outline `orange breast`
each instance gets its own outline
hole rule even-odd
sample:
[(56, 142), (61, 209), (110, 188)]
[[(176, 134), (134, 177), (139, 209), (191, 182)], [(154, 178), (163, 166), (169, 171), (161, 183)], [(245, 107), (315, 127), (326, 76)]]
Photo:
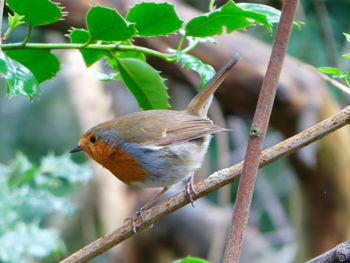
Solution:
[(142, 182), (147, 174), (147, 171), (139, 168), (139, 163), (137, 159), (124, 152), (122, 149), (115, 147), (111, 148), (108, 144), (104, 143), (100, 143), (89, 151), (85, 152), (92, 157), (96, 161), (109, 170), (115, 175), (118, 179), (127, 184), (134, 182)]

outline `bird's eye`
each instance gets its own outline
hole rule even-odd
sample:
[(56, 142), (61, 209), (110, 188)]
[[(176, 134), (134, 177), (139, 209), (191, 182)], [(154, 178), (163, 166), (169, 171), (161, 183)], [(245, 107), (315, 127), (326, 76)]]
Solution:
[(93, 143), (97, 142), (96, 141), (96, 136), (91, 136), (90, 138), (90, 142)]

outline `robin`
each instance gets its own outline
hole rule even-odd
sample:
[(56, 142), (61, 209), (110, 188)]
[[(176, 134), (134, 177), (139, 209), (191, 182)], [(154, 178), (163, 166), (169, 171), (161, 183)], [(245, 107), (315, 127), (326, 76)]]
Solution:
[(228, 72), (237, 62), (239, 58), (232, 58), (223, 66), (207, 84), (191, 101), (185, 111), (165, 110), (151, 110), (132, 113), (94, 126), (83, 134), (79, 141), (79, 145), (69, 152), (73, 153), (82, 151), (106, 168), (120, 180), (129, 185), (140, 187), (162, 187), (163, 189), (140, 209), (132, 219), (132, 224), (135, 232), (135, 221), (138, 215), (142, 217), (142, 212), (149, 208), (159, 197), (167, 191), (170, 186), (183, 180), (187, 179), (185, 191), (187, 197), (193, 202), (193, 197), (196, 193), (193, 187), (193, 172), (201, 167), (204, 158), (211, 138), (211, 134), (228, 130), (213, 124), (207, 117), (207, 112), (212, 100), (212, 95), (222, 82)]

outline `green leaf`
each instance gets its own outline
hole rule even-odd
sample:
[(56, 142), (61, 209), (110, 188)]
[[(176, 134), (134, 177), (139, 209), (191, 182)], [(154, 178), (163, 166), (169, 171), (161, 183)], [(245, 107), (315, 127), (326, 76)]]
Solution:
[(345, 37), (347, 42), (350, 42), (350, 34), (346, 33), (343, 33), (344, 37)]
[(267, 29), (271, 32), (271, 27), (267, 20), (265, 15), (261, 15), (261, 14), (244, 10), (240, 8), (232, 1), (228, 1), (227, 3), (220, 8), (215, 10), (211, 12), (194, 18), (187, 24), (186, 29), (186, 36), (204, 37), (222, 34), (224, 25), (228, 34), (235, 30), (240, 29), (244, 29), (248, 26), (253, 25), (252, 19), (256, 23), (265, 25)]
[(186, 256), (186, 258), (173, 261), (173, 263), (211, 263), (208, 261), (200, 258), (196, 258), (188, 256), (187, 258)]
[(38, 95), (39, 91), (39, 86), (37, 81), (32, 72), (27, 68), (21, 64), (7, 56), (0, 50), (0, 76), (2, 76), (6, 79), (7, 87), (7, 92), (9, 96), (22, 95), (26, 95), (31, 100)]
[(337, 69), (339, 68), (329, 67), (318, 67), (318, 70), (324, 73), (329, 74), (340, 74), (342, 73), (341, 70)]
[(47, 25), (59, 21), (62, 16), (62, 8), (58, 6), (58, 4), (53, 2), (49, 0), (7, 0), (7, 4), (13, 11), (22, 16), (24, 21), (28, 24), (32, 26)]
[[(279, 23), (280, 18), (281, 14), (281, 11), (270, 6), (262, 4), (252, 3), (238, 3), (237, 6), (246, 11), (249, 11), (260, 14), (265, 16), (271, 28), (274, 23)], [(301, 21), (294, 20), (293, 24), (297, 26), (300, 30), (301, 27), (304, 23)]]
[(9, 12), (8, 14), (8, 24), (9, 28), (13, 29), (12, 30), (18, 26), (23, 24), (25, 22), (21, 19), (23, 19), (23, 16), (18, 15), (20, 14), (14, 13), (14, 16), (12, 16)]
[(151, 2), (147, 3), (143, 2), (136, 5), (130, 9), (126, 17), (127, 21), (135, 23), (135, 27), (137, 30), (139, 36), (156, 36), (169, 34), (174, 32), (180, 29), (183, 23), (178, 17), (176, 13), (173, 5), (166, 3), (153, 3)]
[(342, 56), (348, 59), (350, 59), (350, 53), (345, 53), (347, 54), (343, 54)]
[(119, 67), (119, 70), (123, 79), (123, 80), (138, 102), (139, 106), (143, 109), (147, 110), (152, 109), (166, 109), (169, 107), (168, 100), (167, 88), (164, 83), (164, 80), (160, 77), (159, 72), (154, 69), (146, 63), (140, 60), (132, 58), (125, 58), (123, 59), (117, 59)]
[(60, 63), (57, 57), (48, 50), (39, 50), (21, 49), (16, 50), (10, 50), (6, 51), (6, 55), (17, 61), (22, 64), (26, 67), (32, 72), (39, 83), (44, 81), (50, 79), (55, 76), (58, 71), (59, 71)]
[[(80, 52), (82, 54), (86, 67), (90, 66), (102, 58), (109, 55), (106, 51), (98, 50), (87, 50), (81, 49)], [(89, 32), (83, 29), (73, 29), (68, 36), (71, 40), (72, 43), (82, 43), (80, 44), (87, 43), (89, 40)]]
[(350, 88), (350, 77), (346, 77), (345, 79), (344, 77), (344, 80), (348, 87)]
[(197, 58), (191, 55), (189, 55), (185, 53), (180, 52), (176, 52), (177, 58), (177, 59), (182, 65), (191, 70), (195, 71), (200, 75), (201, 79), (201, 87), (202, 89), (215, 74), (215, 70), (209, 65), (204, 63)]
[(95, 75), (99, 80), (104, 81), (121, 81), (123, 80), (119, 71), (118, 62), (114, 59), (117, 58), (133, 58), (138, 59), (146, 63), (146, 59), (144, 54), (139, 52), (129, 51), (114, 51), (113, 53), (113, 57), (109, 55), (109, 56), (106, 62), (112, 69), (113, 71), (109, 73), (104, 73), (96, 72)]
[[(115, 72), (119, 72), (118, 64), (115, 58), (135, 58), (143, 61), (146, 62), (146, 58), (144, 54), (140, 52), (132, 51), (113, 51), (113, 56), (109, 56), (107, 60), (107, 64), (111, 66), (111, 67)], [(133, 46), (132, 42), (129, 40), (125, 40), (127, 41), (123, 41), (122, 44), (125, 45)]]
[(87, 15), (86, 21), (88, 30), (90, 33), (90, 41), (100, 40), (107, 41), (118, 41), (125, 40), (129, 38), (133, 35), (135, 30), (133, 25), (126, 22), (124, 18), (114, 9), (109, 8), (100, 6), (95, 6), (90, 9)]
[(349, 76), (348, 72), (341, 72), (341, 70), (337, 68), (331, 67), (319, 67), (318, 70), (322, 72), (327, 74), (331, 74), (332, 78), (338, 78), (343, 79)]

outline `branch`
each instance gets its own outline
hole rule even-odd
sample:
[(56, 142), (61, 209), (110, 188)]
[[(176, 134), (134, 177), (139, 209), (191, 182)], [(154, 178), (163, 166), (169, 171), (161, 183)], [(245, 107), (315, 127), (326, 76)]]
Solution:
[[(300, 133), (262, 152), (259, 167), (263, 167), (296, 151), (302, 148), (332, 132), (350, 123), (350, 105), (341, 111), (325, 120)], [(113, 231), (96, 240), (73, 254), (60, 262), (62, 263), (85, 262), (103, 253), (114, 246), (134, 235), (131, 223), (126, 223)], [(189, 203), (184, 191), (164, 201), (144, 212), (142, 222), (139, 217), (136, 221), (137, 230), (139, 231), (151, 225), (163, 217), (181, 208)], [(194, 196), (195, 200), (210, 193), (227, 184), (231, 183), (239, 178), (242, 170), (243, 161), (228, 168), (223, 169), (216, 172), (211, 175), (206, 179), (197, 183), (194, 187), (198, 195)]]
[(313, 66), (305, 64), (305, 66), (309, 68), (313, 71), (323, 79), (327, 81), (331, 84), (336, 88), (345, 93), (348, 95), (350, 95), (350, 88), (336, 80), (326, 75), (321, 72), (316, 68)]
[(321, 255), (306, 262), (307, 263), (329, 263), (348, 262), (350, 259), (350, 240), (347, 240)]
[(245, 229), (248, 221), (248, 217), (260, 160), (261, 153), (277, 89), (278, 82), (284, 59), (287, 49), (292, 29), (295, 12), (298, 4), (298, 0), (285, 0), (283, 4), (281, 16), (276, 35), (271, 54), (270, 60), (259, 97), (251, 129), (247, 148), (242, 171), (242, 177), (240, 181), (234, 208), (231, 230), (228, 239), (224, 255), (224, 263), (237, 263), (239, 259), (242, 246)]
[(171, 62), (176, 60), (176, 55), (170, 53), (168, 54), (162, 53), (148, 48), (137, 46), (126, 45), (114, 44), (103, 45), (99, 44), (91, 44), (87, 46), (85, 44), (63, 43), (26, 43), (24, 47), (24, 43), (11, 43), (7, 44), (4, 44), (2, 47), (3, 50), (26, 49), (73, 49), (95, 50), (110, 51), (116, 50), (117, 51), (132, 51), (141, 52), (146, 54), (155, 56), (167, 61)]

